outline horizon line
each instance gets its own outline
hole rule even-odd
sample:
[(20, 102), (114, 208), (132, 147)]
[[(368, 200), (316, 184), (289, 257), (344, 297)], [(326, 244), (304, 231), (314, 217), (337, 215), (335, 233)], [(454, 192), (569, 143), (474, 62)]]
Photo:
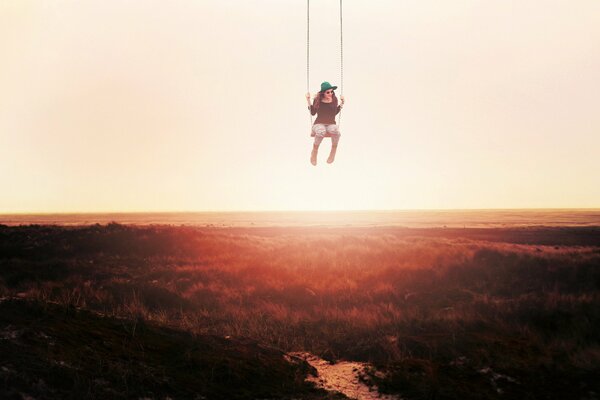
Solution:
[(538, 211), (542, 210), (549, 211), (600, 211), (600, 207), (525, 207), (503, 208), (493, 208), (416, 208), (394, 209), (358, 209), (336, 210), (324, 209), (314, 210), (284, 209), (262, 210), (159, 210), (116, 211), (28, 211), (6, 212), (0, 212), (0, 215), (60, 215), (105, 214), (190, 214), (243, 213), (320, 213), (327, 212), (331, 213), (358, 212), (420, 212), (429, 211), (431, 212), (442, 211)]

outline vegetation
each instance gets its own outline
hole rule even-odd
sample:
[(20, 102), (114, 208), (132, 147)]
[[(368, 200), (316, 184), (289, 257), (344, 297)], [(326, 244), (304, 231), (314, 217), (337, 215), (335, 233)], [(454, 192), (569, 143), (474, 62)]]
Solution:
[[(600, 228), (422, 229), (395, 228), (242, 228), (230, 229), (158, 226), (130, 226), (113, 224), (78, 227), (36, 226), (0, 227), (0, 296), (33, 300), (42, 316), (50, 303), (82, 313), (93, 310), (98, 325), (126, 321), (148, 327), (147, 331), (170, 329), (158, 351), (178, 357), (172, 343), (228, 337), (236, 341), (255, 340), (255, 351), (261, 346), (289, 351), (308, 351), (330, 360), (343, 359), (372, 362), (379, 370), (372, 377), (382, 391), (401, 394), (404, 399), (596, 398), (600, 393), (597, 377), (600, 373)], [(244, 377), (237, 381), (238, 392), (229, 392), (231, 384), (216, 384), (202, 393), (186, 378), (177, 379), (171, 359), (163, 354), (152, 360), (154, 368), (173, 378), (169, 387), (157, 384), (156, 375), (137, 379), (134, 391), (124, 389), (102, 370), (85, 364), (87, 390), (98, 394), (97, 387), (88, 385), (92, 375), (101, 377), (124, 396), (158, 394), (201, 393), (215, 398), (285, 396), (292, 392), (264, 384), (242, 392)], [(307, 390), (300, 378), (307, 367), (287, 369), (272, 360), (246, 370), (272, 370), (274, 381), (283, 382), (300, 396), (324, 396)], [(96, 354), (97, 365), (110, 364), (120, 352), (114, 347)], [(1, 319), (0, 331), (8, 333), (16, 314)], [(81, 388), (81, 380), (69, 374), (66, 385)], [(198, 367), (198, 382), (205, 382), (204, 367)], [(228, 358), (226, 350), (217, 346), (214, 352)], [(4, 351), (13, 341), (0, 339)], [(118, 364), (121, 371), (131, 364)]]
[(0, 387), (0, 398), (24, 398), (47, 399), (118, 398), (247, 399), (263, 398), (326, 399), (334, 398), (321, 391), (314, 390), (303, 381), (309, 367), (305, 364), (287, 362), (281, 351), (263, 346), (251, 340), (238, 340), (209, 335), (199, 336), (150, 324), (142, 320), (123, 320), (101, 317), (94, 313), (53, 304), (11, 299), (0, 302), (0, 333), (1, 373), (4, 379)]

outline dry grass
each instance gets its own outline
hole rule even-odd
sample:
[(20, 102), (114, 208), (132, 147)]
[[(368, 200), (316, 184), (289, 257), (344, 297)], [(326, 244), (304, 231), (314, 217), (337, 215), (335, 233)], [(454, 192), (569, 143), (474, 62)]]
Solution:
[[(456, 383), (468, 377), (488, 399), (509, 393), (551, 396), (575, 385), (581, 397), (599, 389), (590, 377), (600, 372), (598, 333), (600, 329), (600, 246), (589, 244), (599, 231), (590, 229), (580, 244), (574, 239), (583, 235), (575, 229), (566, 246), (558, 244), (551, 229), (540, 228), (541, 245), (534, 240), (524, 243), (522, 232), (516, 229), (512, 243), (510, 231), (500, 229), (495, 241), (492, 229), (482, 241), (480, 231), (352, 230), (284, 230), (272, 231), (120, 226), (113, 224), (78, 228), (40, 227), (1, 228), (0, 295), (26, 297), (83, 307), (119, 317), (149, 320), (199, 333), (250, 337), (289, 351), (310, 351), (326, 358), (343, 358), (374, 362), (390, 372), (379, 384), (391, 391), (400, 391), (412, 398), (472, 398), (473, 386)], [(490, 380), (486, 367), (516, 380)], [(558, 238), (569, 234), (566, 228), (555, 229)], [(529, 229), (527, 237), (536, 237)]]

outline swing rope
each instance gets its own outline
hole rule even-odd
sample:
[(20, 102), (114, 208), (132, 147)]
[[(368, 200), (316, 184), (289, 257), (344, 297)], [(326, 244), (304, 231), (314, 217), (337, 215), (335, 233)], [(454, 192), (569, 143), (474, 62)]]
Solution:
[[(310, 63), (310, 0), (307, 0), (307, 93), (310, 93), (309, 79), (310, 73), (310, 67), (309, 69)], [(309, 110), (309, 115), (310, 127), (312, 133), (312, 128), (313, 122), (312, 118), (312, 114)]]
[[(342, 0), (340, 0), (339, 4), (340, 30), (340, 91), (342, 97), (343, 95), (343, 31), (342, 8)], [(340, 111), (338, 119), (338, 129), (341, 125), (341, 123), (342, 111), (340, 108)]]
[[(339, 0), (339, 10), (340, 32), (340, 92), (343, 97), (343, 13), (342, 4), (343, 0)], [(310, 0), (307, 0), (307, 92), (310, 92)], [(338, 128), (341, 124), (341, 109), (340, 111), (338, 121)], [(312, 115), (313, 114), (309, 113), (309, 117), (311, 128), (312, 130)]]

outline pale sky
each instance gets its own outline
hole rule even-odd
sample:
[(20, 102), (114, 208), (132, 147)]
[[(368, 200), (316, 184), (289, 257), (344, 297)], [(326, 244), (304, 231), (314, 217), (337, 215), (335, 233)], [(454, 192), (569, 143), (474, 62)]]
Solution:
[[(306, 0), (174, 0), (62, 0), (50, 1), (0, 0), (0, 213), (29, 212), (412, 209), (600, 207), (600, 0), (509, 0), (467, 1), (344, 0), (344, 94), (346, 98), (340, 129), (342, 134), (335, 164), (325, 163), (331, 139), (324, 140), (316, 168), (309, 163), (312, 141), (306, 101)], [(311, 93), (318, 91), (322, 80), (340, 85), (338, 0), (311, 0)]]

